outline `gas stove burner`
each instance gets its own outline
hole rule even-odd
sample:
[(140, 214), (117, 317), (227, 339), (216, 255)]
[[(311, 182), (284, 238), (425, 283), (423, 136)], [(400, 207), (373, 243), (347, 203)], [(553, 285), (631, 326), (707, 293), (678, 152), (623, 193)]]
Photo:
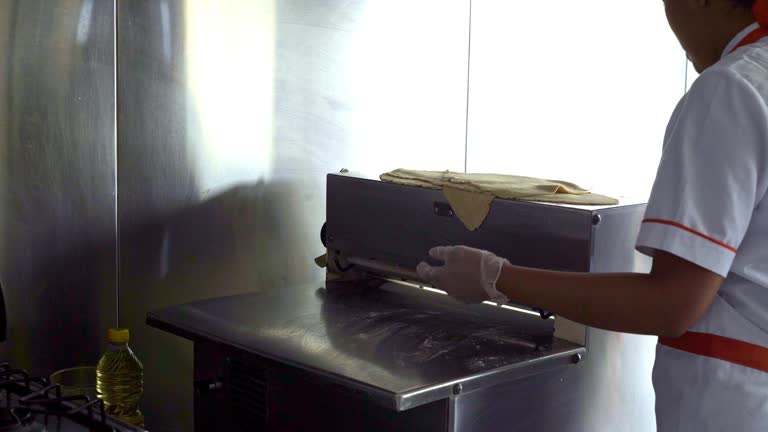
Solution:
[(20, 429), (21, 425), (21, 420), (17, 416), (11, 409), (5, 408), (0, 408), (0, 432), (11, 431)]
[(25, 430), (25, 425), (28, 425), (32, 419), (32, 415), (30, 411), (22, 408), (15, 408), (11, 409), (5, 408), (0, 408), (0, 432), (23, 431)]
[(1, 363), (0, 368), (0, 432), (43, 432), (47, 431), (66, 432), (86, 431), (91, 432), (142, 432), (141, 429), (131, 427), (106, 415), (103, 401), (84, 395), (63, 395), (61, 385), (52, 384), (48, 378), (31, 376), (26, 370), (12, 368), (8, 363)]

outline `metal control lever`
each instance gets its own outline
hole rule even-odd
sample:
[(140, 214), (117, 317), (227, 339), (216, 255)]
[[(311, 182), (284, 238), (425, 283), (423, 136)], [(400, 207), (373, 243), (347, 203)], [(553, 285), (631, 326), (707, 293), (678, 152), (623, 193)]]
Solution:
[(539, 313), (542, 319), (547, 319), (551, 318), (554, 314), (548, 311), (538, 308), (531, 308), (535, 311)]

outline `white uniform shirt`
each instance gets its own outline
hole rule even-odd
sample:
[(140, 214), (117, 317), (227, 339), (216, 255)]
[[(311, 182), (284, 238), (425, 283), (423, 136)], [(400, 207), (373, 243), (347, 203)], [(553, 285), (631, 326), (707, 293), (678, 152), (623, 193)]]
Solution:
[[(664, 250), (723, 276), (725, 280), (713, 305), (705, 317), (692, 331), (720, 335), (768, 347), (768, 162), (768, 38), (730, 52), (736, 44), (758, 26), (754, 24), (735, 37), (719, 62), (702, 73), (676, 108), (667, 130), (662, 157), (637, 243), (639, 251), (652, 255), (655, 250)], [(768, 431), (768, 373), (716, 359), (695, 355), (659, 344), (654, 372), (659, 432), (684, 431)]]

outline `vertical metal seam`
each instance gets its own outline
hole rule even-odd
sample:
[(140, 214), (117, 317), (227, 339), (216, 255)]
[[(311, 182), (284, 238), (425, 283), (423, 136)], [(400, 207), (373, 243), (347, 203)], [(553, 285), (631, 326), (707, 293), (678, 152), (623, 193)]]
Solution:
[(120, 286), (121, 274), (120, 269), (121, 265), (120, 254), (120, 227), (119, 202), (118, 195), (119, 191), (118, 160), (119, 151), (118, 146), (118, 54), (118, 0), (113, 0), (113, 45), (114, 85), (113, 100), (114, 106), (113, 111), (114, 117), (113, 121), (114, 127), (114, 183), (115, 241), (115, 326), (120, 327)]
[(471, 53), (472, 39), (471, 35), (472, 29), (472, 0), (469, 0), (469, 10), (468, 33), (467, 67), (466, 103), (465, 108), (465, 128), (464, 163), (464, 172), (467, 173), (468, 163), (468, 141), (469, 119), (470, 97), (471, 62)]

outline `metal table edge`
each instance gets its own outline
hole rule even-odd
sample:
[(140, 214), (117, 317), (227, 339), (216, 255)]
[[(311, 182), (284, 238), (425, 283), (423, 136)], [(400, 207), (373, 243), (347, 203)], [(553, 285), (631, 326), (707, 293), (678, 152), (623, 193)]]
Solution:
[(517, 380), (574, 364), (573, 358), (577, 355), (584, 356), (587, 351), (585, 347), (579, 347), (541, 358), (518, 363), (504, 367), (488, 371), (462, 379), (434, 386), (412, 390), (396, 396), (396, 406), (398, 411), (404, 411), (437, 400), (468, 393), (498, 384)]
[(303, 364), (278, 356), (225, 340), (201, 330), (193, 332), (154, 317), (149, 313), (146, 320), (147, 325), (194, 342), (203, 341), (208, 341), (225, 345), (283, 364), (318, 375), (350, 388), (361, 391), (370, 397), (368, 399), (387, 408), (399, 411), (397, 400), (398, 394), (371, 386), (354, 379), (337, 375), (324, 370)]
[(573, 357), (578, 354), (584, 356), (587, 351), (585, 347), (578, 347), (548, 356), (523, 362), (471, 376), (462, 379), (424, 388), (416, 388), (400, 394), (378, 388), (348, 377), (343, 377), (333, 373), (235, 343), (225, 340), (201, 330), (193, 332), (157, 318), (148, 313), (146, 323), (150, 326), (192, 341), (210, 341), (223, 344), (318, 375), (368, 395), (369, 400), (395, 411), (405, 411), (431, 402), (474, 391), (497, 384), (516, 380), (573, 364)]

